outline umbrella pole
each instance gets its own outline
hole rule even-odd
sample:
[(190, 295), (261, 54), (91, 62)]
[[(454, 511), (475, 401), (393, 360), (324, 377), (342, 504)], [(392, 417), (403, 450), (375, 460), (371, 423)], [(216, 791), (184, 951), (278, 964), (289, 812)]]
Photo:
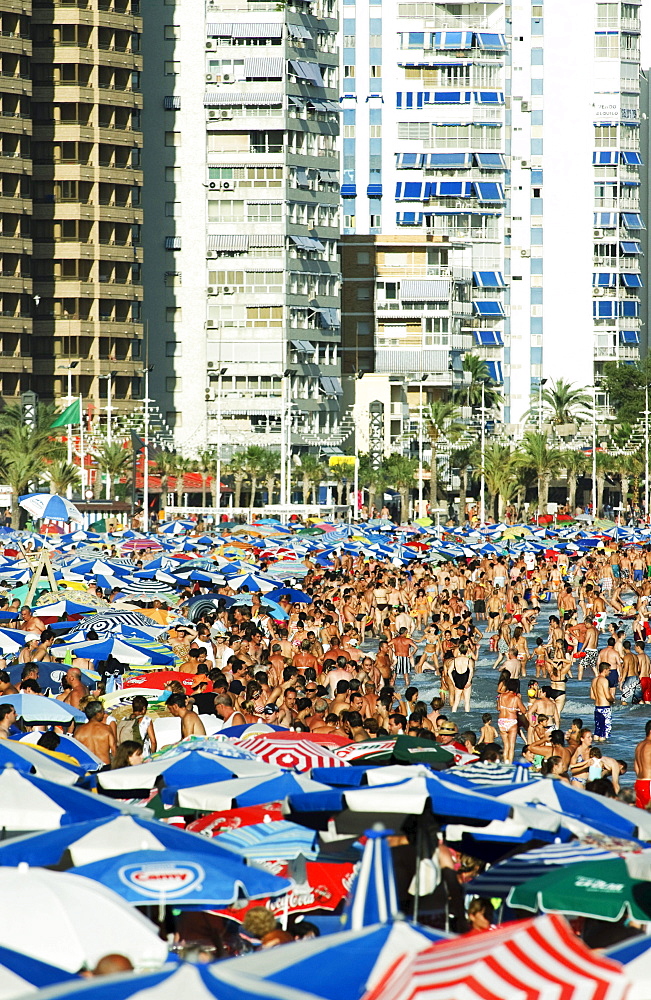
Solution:
[(422, 850), (422, 824), (419, 818), (416, 831), (416, 860), (413, 917), (414, 924), (418, 922), (420, 887), (420, 869)]

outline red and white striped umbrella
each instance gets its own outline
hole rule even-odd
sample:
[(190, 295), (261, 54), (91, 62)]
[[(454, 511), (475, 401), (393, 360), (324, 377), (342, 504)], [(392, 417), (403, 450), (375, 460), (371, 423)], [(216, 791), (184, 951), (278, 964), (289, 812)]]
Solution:
[(347, 762), (341, 759), (329, 750), (309, 739), (302, 738), (298, 733), (293, 741), (285, 738), (277, 739), (275, 733), (250, 736), (244, 739), (233, 741), (240, 747), (252, 752), (263, 760), (283, 768), (306, 771), (312, 768), (347, 766)]
[(494, 931), (464, 935), (450, 942), (438, 943), (417, 954), (405, 955), (395, 961), (366, 994), (363, 1000), (413, 1000), (426, 996), (428, 1000), (625, 1000), (629, 985), (620, 965), (593, 952), (575, 935), (564, 918), (554, 914), (520, 922), (506, 924)]

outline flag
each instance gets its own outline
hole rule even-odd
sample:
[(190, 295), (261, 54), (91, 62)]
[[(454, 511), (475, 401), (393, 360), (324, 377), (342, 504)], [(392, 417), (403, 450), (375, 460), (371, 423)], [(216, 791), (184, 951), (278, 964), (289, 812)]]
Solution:
[(80, 400), (78, 399), (71, 404), (60, 414), (55, 418), (49, 427), (54, 428), (63, 427), (80, 423)]
[(144, 441), (133, 431), (131, 431), (131, 438), (132, 448), (135, 454), (138, 454), (144, 449), (145, 445)]

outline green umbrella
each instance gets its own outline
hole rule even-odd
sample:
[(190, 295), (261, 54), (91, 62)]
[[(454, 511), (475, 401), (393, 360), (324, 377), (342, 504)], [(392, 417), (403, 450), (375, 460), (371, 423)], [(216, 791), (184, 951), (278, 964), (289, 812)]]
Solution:
[(432, 525), (433, 523), (432, 519), (428, 517), (418, 517), (414, 522), (420, 526), (427, 527)]
[(647, 880), (649, 872), (649, 857), (632, 855), (628, 860), (616, 859), (602, 862), (585, 862), (554, 870), (549, 874), (532, 879), (511, 889), (506, 903), (511, 907), (533, 911), (558, 912), (569, 915), (591, 917), (615, 923), (628, 914), (633, 920), (651, 921), (651, 884)]
[(371, 750), (367, 753), (350, 759), (350, 763), (360, 766), (381, 766), (393, 764), (401, 764), (424, 763), (434, 766), (438, 765), (449, 766), (455, 755), (450, 751), (429, 739), (405, 735), (399, 735), (396, 739), (394, 745), (379, 752)]

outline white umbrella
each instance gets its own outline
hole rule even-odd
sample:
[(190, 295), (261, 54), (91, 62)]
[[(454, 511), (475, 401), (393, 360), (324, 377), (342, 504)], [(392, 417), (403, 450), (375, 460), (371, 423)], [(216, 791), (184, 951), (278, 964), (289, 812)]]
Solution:
[(67, 499), (56, 494), (44, 493), (35, 493), (28, 495), (24, 495), (19, 498), (19, 505), (25, 509), (32, 516), (39, 519), (47, 518), (62, 521), (83, 521), (83, 517), (75, 505)]
[(103, 956), (112, 953), (124, 954), (136, 968), (163, 964), (167, 955), (167, 945), (159, 938), (156, 927), (112, 892), (94, 881), (78, 876), (20, 865), (16, 868), (4, 868), (2, 872), (3, 898), (11, 904), (0, 908), (0, 946), (21, 950), (28, 941), (31, 956), (74, 972), (85, 966), (93, 968)]

